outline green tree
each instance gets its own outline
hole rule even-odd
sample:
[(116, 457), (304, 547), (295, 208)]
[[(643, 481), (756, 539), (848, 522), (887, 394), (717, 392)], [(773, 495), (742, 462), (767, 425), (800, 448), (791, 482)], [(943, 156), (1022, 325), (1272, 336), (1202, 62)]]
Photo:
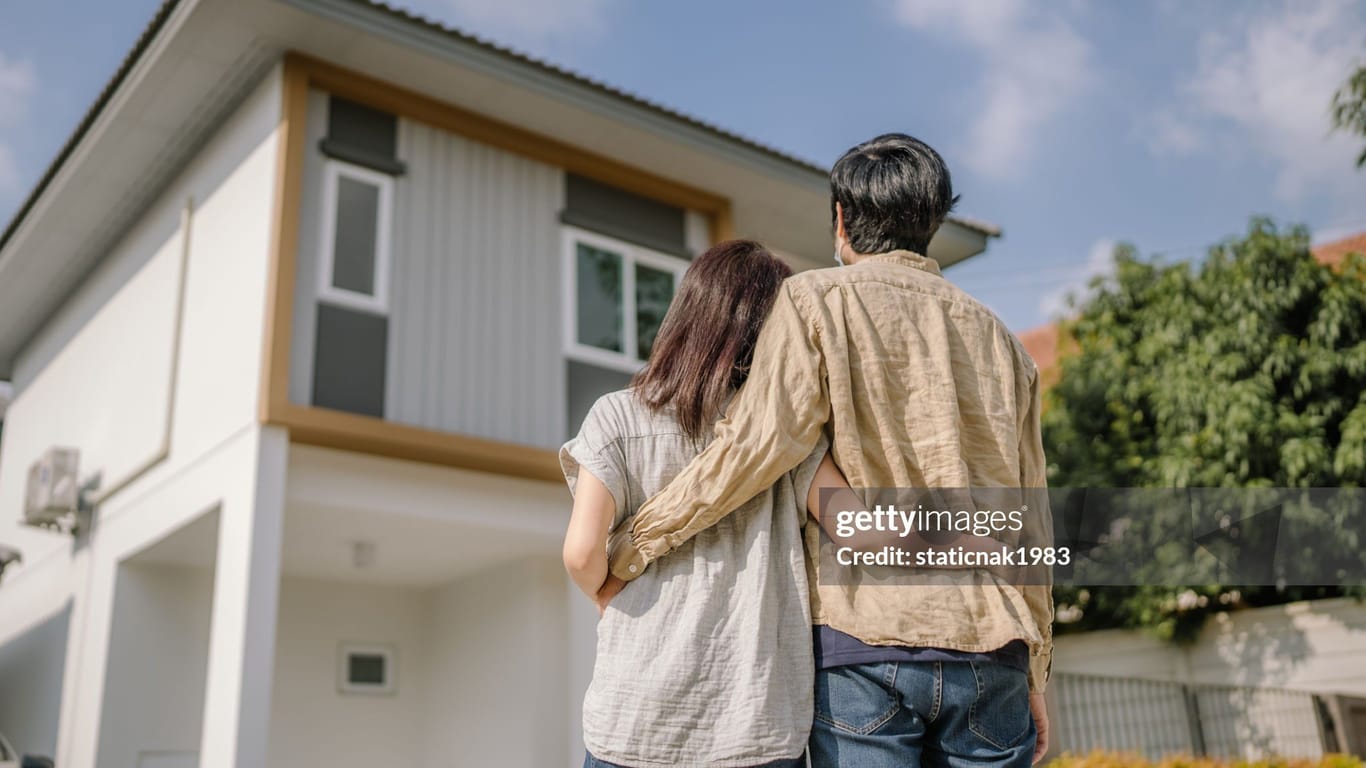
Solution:
[[(1366, 65), (1357, 69), (1334, 95), (1331, 107), (1332, 121), (1335, 129), (1347, 131), (1366, 138)], [(1366, 147), (1355, 161), (1358, 167), (1366, 166)]]
[[(1335, 271), (1311, 257), (1307, 230), (1280, 231), (1266, 219), (1254, 219), (1246, 236), (1215, 246), (1201, 264), (1141, 260), (1131, 246), (1117, 248), (1114, 275), (1096, 282), (1063, 330), (1075, 340), (1076, 350), (1063, 359), (1061, 381), (1050, 390), (1043, 422), (1052, 486), (1185, 488), (1190, 487), (1317, 487), (1366, 485), (1366, 259), (1354, 253)], [(1342, 587), (1280, 589), (1213, 584), (1188, 588), (1156, 587), (1057, 588), (1060, 616), (1080, 616), (1073, 628), (1154, 626), (1167, 637), (1190, 638), (1211, 611), (1344, 594)], [(1148, 549), (1141, 559), (1153, 569), (1181, 569), (1180, 553), (1164, 554), (1162, 537), (1171, 533), (1161, 520), (1146, 520), (1128, 540)], [(1366, 531), (1348, 531), (1332, 542), (1359, 557)]]

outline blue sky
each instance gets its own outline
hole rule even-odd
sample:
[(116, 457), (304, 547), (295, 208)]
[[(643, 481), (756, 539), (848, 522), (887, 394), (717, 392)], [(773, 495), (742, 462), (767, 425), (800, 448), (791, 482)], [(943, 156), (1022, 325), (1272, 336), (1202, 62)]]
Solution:
[[(1061, 297), (1104, 270), (1112, 243), (1123, 240), (1173, 259), (1200, 257), (1206, 246), (1242, 231), (1252, 213), (1310, 226), (1319, 242), (1366, 229), (1366, 174), (1353, 168), (1358, 141), (1328, 132), (1327, 101), (1355, 63), (1366, 60), (1366, 3), (1343, 0), (1238, 0), (1125, 2), (1096, 0), (869, 0), (857, 2), (695, 0), (685, 3), (648, 3), (629, 0), (398, 0), (400, 5), (665, 104), (810, 160), (828, 164), (850, 145), (887, 130), (911, 132), (941, 149), (954, 173), (963, 213), (1001, 225), (1006, 233), (984, 256), (952, 270), (949, 276), (993, 307), (1017, 331), (1039, 324), (1062, 308)], [(8, 220), (152, 15), (158, 0), (49, 0), (8, 4), (0, 30), (0, 219)]]

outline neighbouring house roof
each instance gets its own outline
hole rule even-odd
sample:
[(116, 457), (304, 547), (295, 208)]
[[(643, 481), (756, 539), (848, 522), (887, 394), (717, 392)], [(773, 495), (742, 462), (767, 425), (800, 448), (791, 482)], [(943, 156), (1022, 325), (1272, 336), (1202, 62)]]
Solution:
[(1050, 323), (1045, 325), (1034, 327), (1019, 334), (1018, 338), (1038, 367), (1041, 374), (1053, 369), (1057, 360), (1057, 350), (1060, 333), (1060, 327), (1058, 323)]
[(1349, 253), (1357, 253), (1366, 254), (1366, 230), (1342, 239), (1322, 244), (1311, 249), (1312, 253), (1319, 262), (1332, 267), (1338, 266)]
[[(1050, 386), (1057, 381), (1060, 375), (1060, 359), (1075, 345), (1065, 343), (1062, 337), (1062, 328), (1058, 322), (1052, 322), (1022, 332), (1017, 336), (1038, 367), (1046, 386)], [(1362, 232), (1311, 248), (1311, 253), (1318, 262), (1330, 267), (1336, 267), (1348, 254), (1353, 252), (1366, 254), (1366, 232)]]

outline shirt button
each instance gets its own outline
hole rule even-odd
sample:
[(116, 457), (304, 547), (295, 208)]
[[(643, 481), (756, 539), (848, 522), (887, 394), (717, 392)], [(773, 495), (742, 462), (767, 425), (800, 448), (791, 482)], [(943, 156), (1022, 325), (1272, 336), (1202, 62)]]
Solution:
[(638, 572), (638, 566), (634, 564), (630, 564), (628, 568), (629, 572), (634, 573)]

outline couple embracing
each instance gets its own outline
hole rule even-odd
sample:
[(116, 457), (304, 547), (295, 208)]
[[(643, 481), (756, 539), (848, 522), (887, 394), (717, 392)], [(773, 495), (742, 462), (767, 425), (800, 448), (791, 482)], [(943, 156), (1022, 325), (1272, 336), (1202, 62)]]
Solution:
[(956, 200), (947, 168), (934, 149), (908, 136), (890, 133), (850, 149), (830, 171), (836, 267), (794, 275), (755, 241), (722, 242), (692, 262), (633, 387), (601, 397), (560, 457), (575, 502), (564, 547), (566, 569), (602, 612), (593, 678), (584, 702), (585, 766), (794, 766), (876, 768), (895, 766), (1028, 766), (1046, 750), (1047, 724), (1042, 695), (1050, 667), (1052, 604), (1048, 585), (1019, 585), (988, 577), (917, 585), (867, 584), (821, 574), (819, 508), (822, 489), (1044, 487), (1038, 371), (1016, 339), (989, 310), (944, 279), (926, 250)]

